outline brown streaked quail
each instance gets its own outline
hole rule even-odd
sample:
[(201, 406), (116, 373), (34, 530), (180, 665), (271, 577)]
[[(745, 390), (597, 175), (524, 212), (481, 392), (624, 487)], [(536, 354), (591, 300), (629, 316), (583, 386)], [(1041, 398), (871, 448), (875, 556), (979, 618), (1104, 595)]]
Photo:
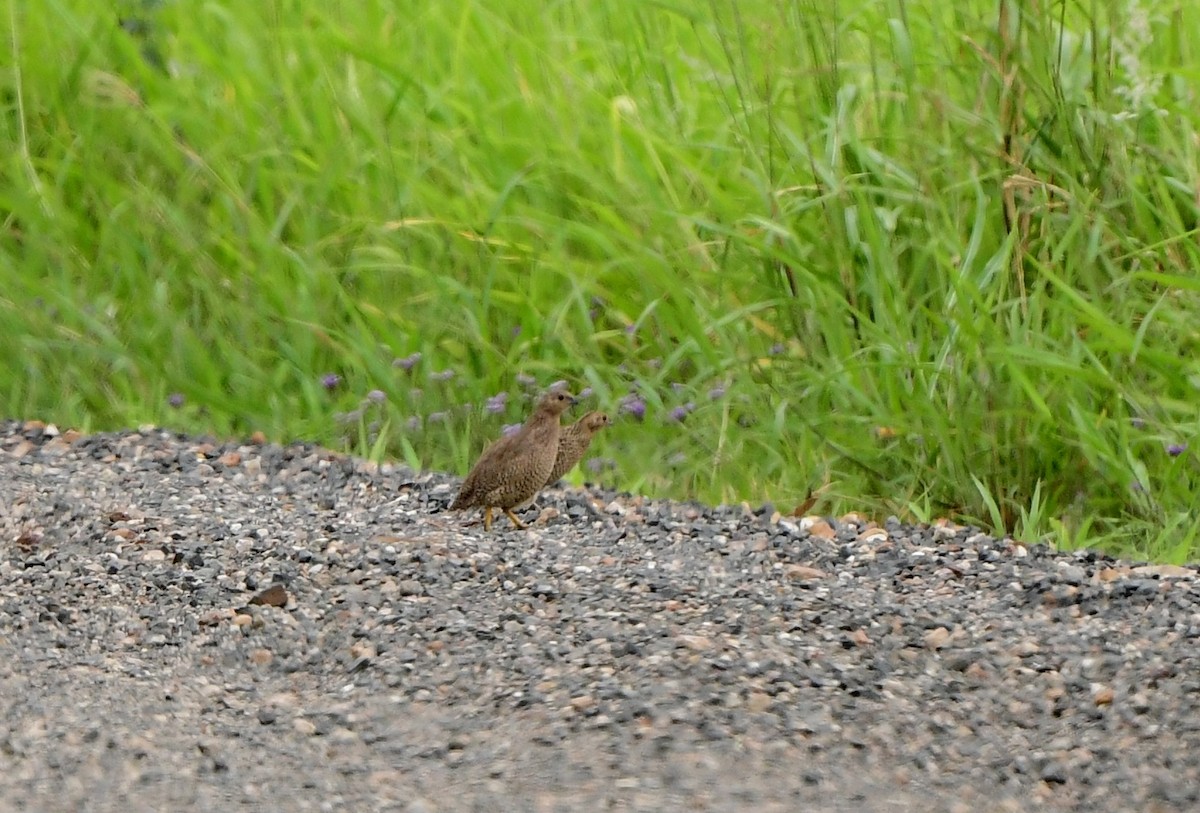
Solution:
[(556, 482), (579, 462), (586, 452), (596, 432), (611, 423), (609, 416), (604, 412), (594, 411), (585, 415), (574, 423), (562, 429), (558, 444), (558, 449), (555, 463), (545, 485), (550, 485)]
[(501, 508), (518, 529), (526, 528), (511, 509), (532, 499), (545, 484), (555, 465), (561, 431), (560, 415), (576, 401), (571, 394), (561, 390), (554, 390), (542, 396), (533, 413), (517, 432), (499, 439), (485, 449), (466, 477), (458, 495), (450, 506), (452, 510), (480, 507), (484, 509), (484, 531), (490, 530), (493, 508)]

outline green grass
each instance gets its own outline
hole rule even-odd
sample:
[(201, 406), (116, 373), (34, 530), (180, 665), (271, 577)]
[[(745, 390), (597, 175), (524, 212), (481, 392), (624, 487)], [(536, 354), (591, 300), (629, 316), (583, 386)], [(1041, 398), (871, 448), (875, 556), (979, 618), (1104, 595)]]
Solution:
[[(601, 471), (573, 475), (656, 495), (796, 506), (815, 496), (814, 512), (959, 518), (1026, 539), (1168, 561), (1200, 560), (1196, 518), (1200, 310), (1197, 153), (1200, 16), (1180, 0), (1148, 4), (1150, 33), (1139, 39), (1138, 8), (1127, 3), (920, 2), (508, 2), (128, 2), (119, 10), (82, 0), (49, 0), (4, 9), (0, 85), (0, 413), (98, 429), (152, 422), (188, 430), (309, 440), (461, 473), (484, 442), (527, 410), (529, 391), (563, 378), (620, 417), (598, 442)], [(483, 409), (497, 392), (512, 394), (502, 415)], [(646, 405), (643, 421), (628, 413), (631, 392)], [(409, 370), (392, 361), (421, 353)]]

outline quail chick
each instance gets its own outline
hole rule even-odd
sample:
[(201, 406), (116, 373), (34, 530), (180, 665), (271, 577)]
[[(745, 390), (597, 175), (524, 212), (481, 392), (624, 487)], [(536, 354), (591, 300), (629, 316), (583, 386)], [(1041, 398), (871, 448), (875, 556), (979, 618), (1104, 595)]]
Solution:
[(493, 508), (501, 508), (518, 529), (526, 528), (511, 509), (532, 499), (545, 484), (555, 465), (561, 431), (560, 416), (576, 399), (563, 390), (554, 390), (542, 396), (533, 413), (517, 432), (496, 441), (485, 450), (470, 471), (450, 508), (456, 510), (477, 507), (484, 507), (484, 529), (490, 531)]
[(596, 432), (611, 423), (607, 413), (594, 411), (585, 415), (576, 422), (563, 428), (560, 436), (555, 464), (545, 484), (550, 486), (564, 475), (580, 461), (586, 452)]

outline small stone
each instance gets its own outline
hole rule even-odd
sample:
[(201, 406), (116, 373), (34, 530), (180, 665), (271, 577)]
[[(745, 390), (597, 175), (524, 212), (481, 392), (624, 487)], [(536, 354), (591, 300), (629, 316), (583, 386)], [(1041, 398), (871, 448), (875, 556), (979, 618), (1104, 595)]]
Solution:
[(570, 707), (578, 713), (582, 713), (596, 706), (596, 701), (594, 697), (590, 695), (581, 695), (572, 698), (569, 702)]
[(924, 644), (927, 648), (935, 650), (940, 649), (945, 646), (950, 639), (951, 635), (950, 631), (944, 627), (937, 627), (926, 632), (924, 636)]
[(304, 718), (295, 718), (292, 723), (292, 727), (295, 732), (303, 736), (310, 736), (315, 734), (317, 730), (317, 726), (312, 722)]
[(1063, 765), (1055, 761), (1050, 761), (1041, 770), (1039, 777), (1042, 781), (1051, 784), (1063, 784), (1067, 782), (1067, 773)]
[(1164, 564), (1160, 565), (1147, 565), (1132, 568), (1132, 573), (1144, 577), (1151, 577), (1156, 576), (1163, 579), (1176, 578), (1193, 578), (1197, 577), (1197, 571), (1191, 568), (1177, 565)]
[(419, 580), (412, 579), (408, 579), (398, 582), (398, 591), (401, 596), (420, 596), (424, 594), (424, 587)]
[(837, 534), (834, 528), (825, 519), (818, 517), (804, 517), (800, 523), (800, 528), (806, 531), (812, 537), (829, 541), (836, 539)]
[(1012, 653), (1019, 657), (1027, 657), (1038, 653), (1042, 650), (1037, 642), (1031, 639), (1026, 639), (1017, 643), (1012, 649)]
[(958, 651), (949, 653), (945, 657), (945, 664), (946, 668), (952, 671), (965, 672), (974, 662), (974, 653), (967, 651)]
[(360, 739), (358, 733), (351, 729), (346, 727), (337, 727), (332, 730), (329, 735), (331, 741), (341, 744), (350, 744), (356, 742)]
[(533, 587), (532, 594), (536, 597), (541, 598), (548, 601), (552, 601), (558, 598), (560, 594), (558, 590), (554, 585), (546, 583), (539, 583)]
[(695, 652), (701, 652), (706, 651), (712, 648), (712, 643), (711, 639), (705, 636), (695, 635), (680, 635), (675, 639), (686, 648)]
[(1069, 585), (1081, 585), (1086, 581), (1087, 577), (1086, 571), (1082, 567), (1071, 565), (1059, 567), (1059, 579)]
[(252, 616), (244, 613), (235, 614), (233, 621), (234, 625), (240, 627), (248, 627), (252, 625), (254, 621)]
[(884, 528), (876, 527), (863, 531), (857, 538), (858, 542), (869, 544), (887, 541), (889, 537), (888, 533)]
[(249, 653), (249, 660), (256, 665), (261, 666), (269, 665), (273, 659), (273, 653), (269, 650), (261, 648), (256, 648)]
[(288, 594), (285, 588), (280, 584), (273, 584), (250, 599), (249, 605), (284, 607), (288, 601)]
[(933, 528), (935, 537), (941, 539), (949, 539), (958, 535), (961, 531), (965, 530), (965, 526), (961, 526), (946, 518), (937, 518), (933, 524)]
[(753, 712), (764, 712), (770, 709), (773, 703), (773, 700), (770, 695), (763, 692), (751, 692), (747, 700), (746, 705), (749, 710)]
[(164, 551), (157, 549), (153, 549), (145, 552), (142, 557), (142, 561), (149, 563), (159, 563), (165, 561), (166, 557), (166, 553)]
[(1115, 692), (1111, 687), (1101, 684), (1093, 684), (1091, 688), (1092, 699), (1096, 706), (1107, 706), (1113, 703), (1115, 696)]
[(963, 674), (975, 680), (982, 681), (989, 679), (990, 675), (986, 667), (977, 660), (969, 665)]
[(794, 581), (807, 581), (828, 578), (829, 574), (820, 569), (808, 566), (796, 564), (789, 564), (784, 567), (785, 576)]
[(203, 614), (197, 619), (197, 623), (202, 626), (215, 626), (225, 621), (233, 618), (236, 614), (233, 610), (228, 608), (211, 610)]

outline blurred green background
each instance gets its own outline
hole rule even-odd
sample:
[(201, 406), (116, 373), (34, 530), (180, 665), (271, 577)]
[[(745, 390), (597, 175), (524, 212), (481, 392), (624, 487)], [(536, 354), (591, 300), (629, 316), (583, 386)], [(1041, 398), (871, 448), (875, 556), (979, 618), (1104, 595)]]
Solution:
[(1169, 561), (1197, 560), (1197, 235), (1200, 12), (1184, 1), (1051, 4), (1021, 0), (938, 2), (481, 2), (95, 2), (10, 0), (0, 17), (6, 59), (0, 59), (0, 412), (94, 430), (150, 423), (227, 435), (312, 440), (373, 457), (463, 473), (486, 440), (525, 414), (531, 394), (560, 379), (618, 418), (572, 478), (663, 496), (925, 520), (947, 516), (1021, 538)]

